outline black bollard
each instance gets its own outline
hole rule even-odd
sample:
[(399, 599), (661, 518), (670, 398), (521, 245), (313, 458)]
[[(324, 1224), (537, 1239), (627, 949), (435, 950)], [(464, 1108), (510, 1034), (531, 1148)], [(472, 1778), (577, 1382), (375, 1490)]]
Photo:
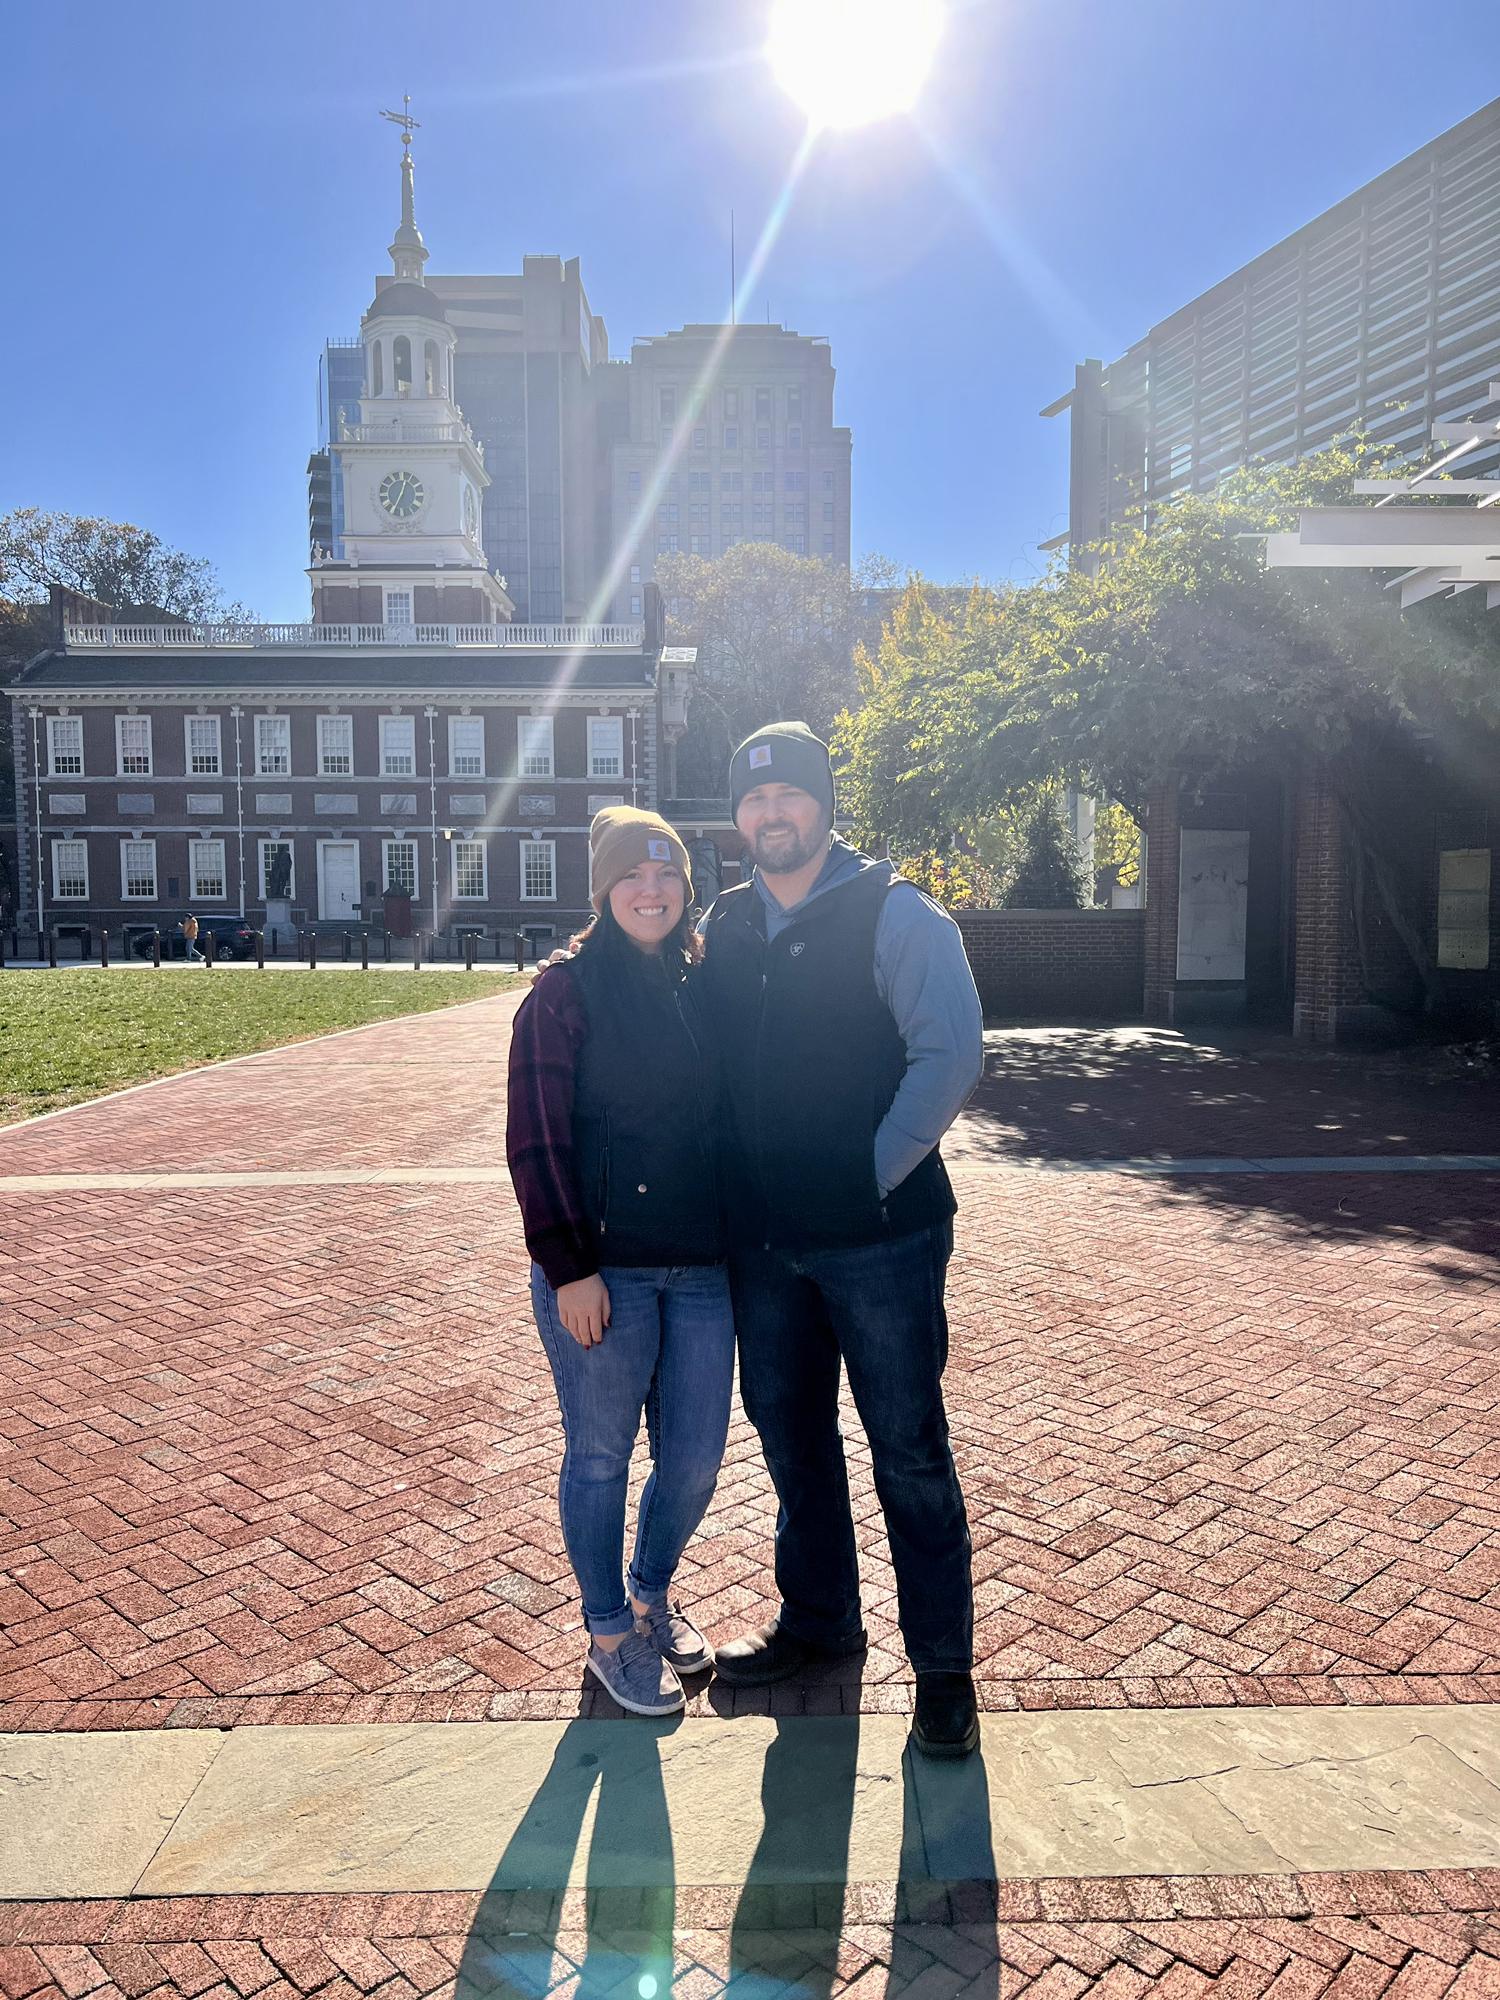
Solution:
[(263, 930), (257, 930), (255, 934), (256, 944), (256, 957), (257, 969), (265, 969), (265, 935)]
[(317, 970), (318, 946), (318, 934), (312, 930), (308, 935), (308, 962), (310, 970)]
[(162, 943), (160, 929), (153, 929), (152, 936), (152, 948), (153, 964), (156, 969), (160, 969), (162, 962)]
[(471, 972), (474, 968), (476, 938), (473, 932), (466, 932), (464, 936), (464, 969)]
[(215, 963), (216, 949), (215, 935), (211, 929), (205, 927), (201, 934), (203, 951), (202, 955), (206, 967), (210, 967)]
[(107, 926), (101, 926), (100, 933), (100, 949), (99, 960), (101, 969), (109, 969), (109, 935)]
[(362, 930), (360, 938), (360, 958), (361, 970), (367, 972), (369, 968), (369, 933)]

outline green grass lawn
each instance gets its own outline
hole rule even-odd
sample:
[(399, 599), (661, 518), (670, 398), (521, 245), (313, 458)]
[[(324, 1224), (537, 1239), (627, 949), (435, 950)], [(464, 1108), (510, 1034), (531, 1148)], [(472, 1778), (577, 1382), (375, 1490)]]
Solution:
[(523, 984), (514, 974), (379, 971), (342, 973), (289, 970), (205, 970), (183, 968), (115, 972), (13, 971), (0, 974), (0, 1126), (134, 1083), (329, 1032), (484, 997)]

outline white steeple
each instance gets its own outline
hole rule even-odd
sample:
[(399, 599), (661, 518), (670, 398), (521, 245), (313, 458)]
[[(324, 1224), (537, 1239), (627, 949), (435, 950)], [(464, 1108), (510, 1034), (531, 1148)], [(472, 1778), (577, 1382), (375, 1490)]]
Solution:
[[(364, 386), (358, 424), (343, 423), (330, 443), (333, 477), (343, 483), (343, 562), (314, 565), (315, 615), (332, 622), (386, 623), (389, 617), (369, 617), (371, 592), (361, 588), (357, 613), (349, 615), (350, 571), (358, 570), (361, 586), (377, 580), (416, 623), (481, 623), (510, 617), (510, 600), (486, 566), (481, 531), (481, 495), (489, 483), (480, 446), (453, 400), (454, 333), (440, 300), (424, 284), (423, 269), (428, 253), (415, 222), (410, 103), (402, 113), (381, 112), (402, 130), (401, 221), (390, 249), (393, 270), (363, 318)], [(471, 607), (460, 616), (423, 615), (418, 605), (437, 603), (437, 595)]]

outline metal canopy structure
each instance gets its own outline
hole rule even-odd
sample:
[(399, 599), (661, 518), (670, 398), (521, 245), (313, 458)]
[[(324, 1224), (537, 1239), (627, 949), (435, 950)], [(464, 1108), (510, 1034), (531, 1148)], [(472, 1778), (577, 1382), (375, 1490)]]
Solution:
[[(1356, 482), (1356, 493), (1382, 496), (1374, 507), (1322, 507), (1302, 510), (1297, 531), (1266, 536), (1267, 567), (1398, 569), (1388, 588), (1399, 588), (1403, 609), (1433, 595), (1485, 587), (1487, 609), (1500, 610), (1500, 513), (1492, 511), (1500, 501), (1500, 478), (1470, 479), (1446, 476), (1448, 468), (1477, 451), (1493, 449), (1500, 436), (1500, 417), (1432, 425), (1433, 440), (1450, 448), (1422, 472), (1395, 479)], [(1395, 500), (1419, 496), (1452, 501), (1473, 501), (1473, 506), (1399, 506)], [(1489, 384), (1488, 405), (1500, 404), (1500, 381)]]

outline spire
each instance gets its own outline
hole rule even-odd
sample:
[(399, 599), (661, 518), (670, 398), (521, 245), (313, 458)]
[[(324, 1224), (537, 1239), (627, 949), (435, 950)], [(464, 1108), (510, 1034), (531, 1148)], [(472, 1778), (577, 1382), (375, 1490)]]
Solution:
[(389, 250), (395, 277), (419, 284), (423, 282), (423, 267), (429, 255), (414, 217), (414, 174), (411, 150), (411, 131), (419, 128), (419, 123), (409, 115), (410, 94), (403, 96), (403, 110), (400, 114), (384, 109), (380, 115), (402, 129), (402, 166), (401, 221)]

